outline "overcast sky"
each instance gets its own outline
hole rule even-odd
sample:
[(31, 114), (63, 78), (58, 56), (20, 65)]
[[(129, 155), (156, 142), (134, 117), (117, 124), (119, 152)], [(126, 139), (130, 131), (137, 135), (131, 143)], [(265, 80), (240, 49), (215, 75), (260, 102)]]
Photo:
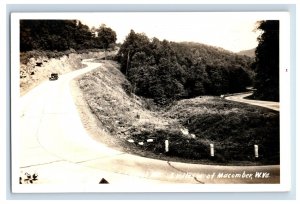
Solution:
[(220, 47), (235, 52), (254, 48), (258, 45), (257, 38), (260, 32), (255, 32), (256, 21), (261, 20), (253, 15), (248, 15), (245, 13), (193, 13), (155, 13), (151, 12), (147, 13), (90, 13), (78, 16), (77, 18), (84, 24), (88, 25), (90, 27), (94, 26), (97, 27), (103, 23), (117, 32), (117, 42), (123, 42), (131, 29), (139, 33), (144, 32), (149, 38), (156, 37), (161, 40), (165, 39), (170, 41), (174, 41), (178, 42), (183, 41), (192, 41)]

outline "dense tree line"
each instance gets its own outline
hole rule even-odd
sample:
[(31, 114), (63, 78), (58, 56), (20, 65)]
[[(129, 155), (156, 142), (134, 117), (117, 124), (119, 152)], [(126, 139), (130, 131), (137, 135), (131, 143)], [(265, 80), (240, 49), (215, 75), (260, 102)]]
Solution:
[(33, 50), (65, 51), (63, 50), (73, 49), (78, 50), (95, 48), (106, 49), (112, 44), (116, 42), (116, 33), (112, 29), (102, 25), (98, 28), (91, 29), (86, 25), (77, 20), (20, 20), (20, 48), (21, 52)]
[(178, 99), (187, 98), (203, 95), (216, 95), (244, 91), (246, 86), (251, 84), (251, 74), (250, 66), (252, 62), (252, 58), (245, 56), (237, 55), (219, 48), (196, 43), (182, 43), (170, 42), (166, 40), (161, 41), (157, 38), (149, 39), (144, 33), (136, 33), (131, 29), (120, 49), (117, 58), (121, 65), (121, 70), (127, 77), (131, 83), (131, 90), (142, 97), (151, 98), (156, 102), (163, 105)]
[(258, 40), (259, 43), (255, 51), (256, 56), (255, 61), (253, 65), (256, 74), (254, 82), (254, 86), (257, 90), (255, 92), (253, 97), (257, 99), (279, 101), (279, 20), (268, 20), (259, 22), (258, 30), (264, 31), (259, 37)]

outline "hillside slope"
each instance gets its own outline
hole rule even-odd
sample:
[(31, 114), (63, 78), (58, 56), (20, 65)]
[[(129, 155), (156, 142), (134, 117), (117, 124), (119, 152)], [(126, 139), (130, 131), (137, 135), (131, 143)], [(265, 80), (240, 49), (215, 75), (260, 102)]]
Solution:
[(85, 98), (92, 111), (96, 116), (98, 118), (101, 125), (108, 133), (112, 134), (124, 139), (128, 139), (132, 133), (140, 133), (144, 128), (149, 129), (167, 129), (172, 121), (170, 118), (161, 117), (160, 113), (146, 109), (146, 102), (142, 99), (134, 94), (130, 95), (125, 92), (122, 85), (129, 83), (123, 74), (119, 71), (117, 63), (112, 61), (101, 61), (102, 65), (98, 70), (87, 74), (78, 81), (80, 89), (82, 90)]
[(254, 49), (244, 50), (243, 50), (237, 53), (239, 55), (245, 55), (249, 57), (254, 58), (255, 56), (255, 49), (257, 48), (252, 48)]
[(245, 91), (246, 87), (252, 84), (253, 71), (250, 69), (253, 59), (249, 57), (232, 53), (223, 49), (198, 43), (188, 42), (176, 43), (178, 42), (170, 42), (166, 40), (161, 41), (156, 38), (150, 39), (144, 34), (131, 31), (124, 42), (121, 46), (116, 58), (121, 65), (121, 70), (134, 87), (134, 93), (140, 96), (154, 99), (155, 102), (162, 105), (167, 105), (179, 99), (191, 98), (204, 95), (212, 95), (217, 96), (222, 94), (242, 92)]
[[(216, 163), (241, 165), (266, 164), (279, 164), (279, 113), (263, 108), (223, 100), (218, 97), (208, 96), (197, 97), (192, 99), (181, 100), (165, 108), (158, 108), (147, 99), (140, 98), (133, 94), (127, 94), (123, 88), (129, 83), (121, 72), (118, 63), (111, 61), (100, 61), (102, 66), (78, 79), (78, 85), (89, 108), (86, 113), (90, 112), (96, 118), (97, 124), (96, 128), (101, 129), (102, 134), (94, 135), (98, 140), (110, 143), (109, 138), (124, 151), (148, 157), (179, 161), (188, 161), (198, 163)], [(254, 159), (253, 148), (254, 144), (261, 146), (259, 159)], [(215, 156), (211, 158), (209, 150), (210, 144), (215, 144)], [(169, 151), (165, 153), (165, 140), (169, 140), (170, 144)]]

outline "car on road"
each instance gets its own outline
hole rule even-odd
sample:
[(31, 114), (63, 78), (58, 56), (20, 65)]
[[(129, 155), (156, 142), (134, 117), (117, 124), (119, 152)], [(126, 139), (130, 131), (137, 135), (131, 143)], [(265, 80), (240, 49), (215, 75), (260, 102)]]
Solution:
[(58, 73), (51, 73), (51, 77), (50, 75), (49, 80), (53, 81), (51, 80), (57, 80), (58, 78)]

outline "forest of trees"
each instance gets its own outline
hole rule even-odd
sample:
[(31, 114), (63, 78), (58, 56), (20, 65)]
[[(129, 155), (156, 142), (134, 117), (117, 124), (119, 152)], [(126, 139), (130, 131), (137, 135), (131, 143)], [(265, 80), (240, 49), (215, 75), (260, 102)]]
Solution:
[(237, 55), (223, 49), (196, 43), (186, 42), (182, 43), (170, 42), (166, 40), (161, 41), (156, 38), (150, 39), (143, 33), (136, 33), (131, 29), (120, 49), (117, 58), (121, 65), (121, 70), (131, 82), (131, 91), (143, 97), (153, 99), (157, 104), (165, 105), (177, 99), (188, 98), (204, 95), (217, 95), (244, 91), (247, 86), (251, 85), (253, 73), (250, 68), (253, 61), (251, 57)]
[[(79, 50), (96, 48), (103, 49), (107, 49), (108, 47), (116, 42), (116, 33), (112, 29), (102, 25), (97, 28), (91, 29), (86, 25), (77, 20), (20, 20), (20, 51), (22, 52), (34, 50), (62, 51), (72, 49)], [(98, 35), (95, 34), (97, 31)]]
[[(240, 92), (244, 91), (246, 87), (254, 84), (256, 89), (255, 97), (262, 99), (275, 100), (279, 99), (279, 71), (278, 73), (279, 41), (279, 21), (262, 21), (258, 29), (264, 31), (259, 39), (259, 44), (256, 50), (256, 59), (243, 55), (238, 55), (220, 48), (193, 42), (172, 42), (155, 38), (150, 39), (143, 33), (136, 33), (132, 29), (122, 44), (116, 59), (121, 64), (121, 70), (130, 82), (125, 88), (129, 91), (146, 98), (153, 99), (157, 104), (166, 105), (175, 100), (194, 97), (204, 95), (217, 95)], [(115, 31), (103, 24), (96, 28), (90, 28), (77, 20), (20, 20), (20, 50), (23, 52), (34, 50), (63, 51), (71, 49), (80, 50), (97, 48), (106, 50), (112, 45), (116, 43), (117, 35)]]
[(257, 89), (254, 94), (252, 98), (263, 100), (279, 101), (279, 20), (268, 20), (266, 21), (262, 21), (259, 23), (258, 30), (264, 31), (258, 39), (259, 43), (255, 51), (256, 56), (253, 65), (256, 75), (254, 81), (254, 87)]

